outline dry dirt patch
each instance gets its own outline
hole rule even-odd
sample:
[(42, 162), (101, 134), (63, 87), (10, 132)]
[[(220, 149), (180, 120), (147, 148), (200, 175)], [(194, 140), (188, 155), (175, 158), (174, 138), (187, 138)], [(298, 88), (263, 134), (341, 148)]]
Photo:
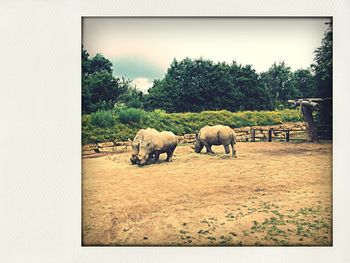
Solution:
[[(238, 158), (234, 159), (224, 154), (224, 147), (212, 147), (216, 155), (197, 154), (188, 146), (179, 146), (175, 151), (172, 163), (162, 162), (141, 167), (131, 165), (129, 161), (130, 153), (128, 152), (95, 158), (83, 158), (82, 163), (82, 196), (83, 200), (82, 219), (83, 245), (313, 245), (320, 246), (332, 244), (332, 143), (311, 144), (305, 143), (258, 142), (256, 143), (237, 143)], [(161, 160), (165, 160), (165, 155), (161, 155)]]

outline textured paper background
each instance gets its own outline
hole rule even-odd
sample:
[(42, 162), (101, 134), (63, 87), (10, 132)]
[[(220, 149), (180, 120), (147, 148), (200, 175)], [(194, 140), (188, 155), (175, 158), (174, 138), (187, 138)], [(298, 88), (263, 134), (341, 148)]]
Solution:
[[(1, 0), (0, 11), (0, 73), (0, 114), (1, 118), (0, 139), (0, 210), (0, 260), (4, 262), (195, 262), (350, 262), (350, 254), (347, 249), (350, 242), (349, 214), (350, 154), (348, 141), (350, 108), (349, 103), (349, 49), (350, 1), (310, 0), (285, 1), (277, 0), (262, 1), (196, 0), (191, 2), (182, 0), (172, 1), (157, 0), (143, 1), (47, 1), (43, 0), (9, 1)], [(156, 247), (81, 247), (81, 208), (80, 107), (81, 95), (80, 80), (81, 16), (208, 16), (334, 16), (334, 22), (334, 178), (334, 238), (333, 247), (285, 248), (261, 247), (201, 248)]]

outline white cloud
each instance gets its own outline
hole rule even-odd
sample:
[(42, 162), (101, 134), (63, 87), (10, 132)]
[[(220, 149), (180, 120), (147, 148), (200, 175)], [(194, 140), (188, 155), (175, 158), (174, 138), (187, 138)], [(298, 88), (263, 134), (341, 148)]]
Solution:
[(153, 81), (147, 78), (135, 78), (135, 80), (134, 78), (132, 82), (136, 87), (136, 88), (144, 92), (146, 91), (152, 86), (153, 82)]

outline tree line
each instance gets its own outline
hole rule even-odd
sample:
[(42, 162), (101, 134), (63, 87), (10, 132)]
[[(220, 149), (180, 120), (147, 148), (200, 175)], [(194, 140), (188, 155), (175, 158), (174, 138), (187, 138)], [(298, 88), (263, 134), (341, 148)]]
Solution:
[(124, 78), (117, 78), (113, 75), (112, 64), (109, 60), (102, 55), (98, 54), (91, 58), (88, 52), (82, 46), (82, 113), (87, 114), (101, 110), (108, 110), (114, 108), (117, 103), (124, 103), (129, 107), (138, 108), (142, 108), (144, 94), (131, 84), (131, 80)]
[[(112, 109), (117, 105), (148, 110), (162, 109), (168, 112), (200, 112), (204, 110), (220, 110), (225, 109), (233, 112), (245, 110), (271, 110), (288, 107), (287, 99), (315, 97), (332, 98), (332, 25), (330, 24), (323, 37), (321, 46), (314, 51), (314, 63), (307, 69), (299, 69), (293, 72), (285, 62), (276, 62), (266, 71), (259, 74), (249, 65), (242, 65), (234, 61), (230, 64), (223, 62), (214, 62), (208, 59), (202, 58), (195, 59), (187, 58), (179, 61), (174, 58), (163, 79), (154, 80), (152, 87), (145, 93), (138, 90), (132, 84), (131, 80), (124, 78), (116, 78), (112, 73), (112, 63), (100, 53), (92, 58), (82, 46), (82, 108), (83, 114), (104, 110)], [(331, 119), (331, 104), (321, 110), (328, 117), (328, 123)]]

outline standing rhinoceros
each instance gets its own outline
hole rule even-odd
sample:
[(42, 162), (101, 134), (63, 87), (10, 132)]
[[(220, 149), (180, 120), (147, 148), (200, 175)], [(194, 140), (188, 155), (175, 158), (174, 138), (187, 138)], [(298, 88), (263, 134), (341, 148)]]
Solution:
[(193, 147), (196, 153), (200, 152), (205, 145), (207, 153), (215, 153), (211, 149), (211, 145), (223, 145), (225, 149), (225, 153), (229, 155), (230, 151), (229, 144), (232, 148), (232, 156), (236, 158), (236, 151), (235, 147), (236, 141), (236, 136), (234, 131), (230, 127), (221, 125), (216, 125), (214, 126), (206, 126), (201, 128), (196, 139), (195, 146)]
[(167, 131), (160, 132), (152, 133), (145, 134), (143, 140), (140, 144), (138, 157), (140, 165), (146, 164), (149, 159), (151, 154), (154, 154), (155, 157), (154, 162), (158, 162), (160, 153), (167, 153), (166, 161), (171, 162), (174, 151), (177, 146), (178, 142), (178, 137), (171, 132)]
[[(134, 164), (138, 163), (139, 159), (138, 161), (139, 148), (140, 144), (144, 139), (147, 134), (159, 133), (158, 132), (158, 131), (152, 128), (148, 128), (146, 129), (142, 129), (138, 131), (132, 142), (132, 152), (130, 160), (132, 164)], [(151, 158), (152, 158), (153, 153), (148, 157)]]

